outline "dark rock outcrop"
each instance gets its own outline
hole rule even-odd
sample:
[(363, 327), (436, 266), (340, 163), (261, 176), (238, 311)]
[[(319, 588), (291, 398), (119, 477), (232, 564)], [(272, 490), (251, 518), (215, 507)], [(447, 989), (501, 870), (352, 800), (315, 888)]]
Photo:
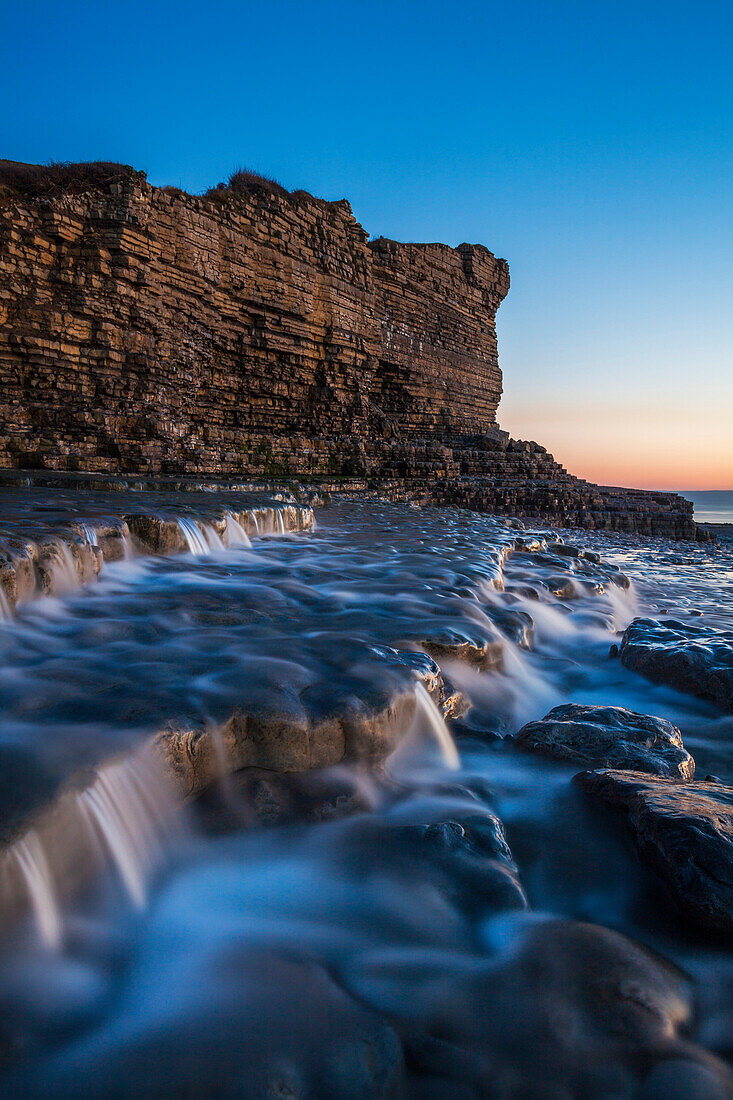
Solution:
[(601, 800), (623, 814), (629, 825), (641, 857), (662, 880), (681, 912), (692, 921), (702, 927), (730, 933), (733, 929), (733, 788), (708, 782), (694, 782), (682, 785), (665, 778), (652, 778), (647, 775), (609, 770), (582, 773), (575, 779), (588, 794)]
[(553, 708), (543, 719), (526, 724), (516, 735), (516, 741), (521, 747), (589, 768), (627, 769), (682, 780), (691, 780), (695, 770), (694, 760), (684, 748), (680, 731), (671, 723), (655, 716), (640, 714), (621, 707), (568, 704)]
[(733, 631), (717, 631), (693, 624), (670, 620), (663, 623), (652, 619), (635, 619), (625, 631), (620, 648), (621, 659), (624, 666), (655, 682), (710, 700), (727, 711), (733, 711)]

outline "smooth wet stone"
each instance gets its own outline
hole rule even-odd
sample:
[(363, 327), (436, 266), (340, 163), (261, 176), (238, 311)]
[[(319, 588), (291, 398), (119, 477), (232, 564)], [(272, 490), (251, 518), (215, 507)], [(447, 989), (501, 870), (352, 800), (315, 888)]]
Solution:
[(382, 954), (355, 960), (347, 972), (348, 986), (366, 1003), (387, 1014), (403, 1039), (410, 1066), (419, 1078), (413, 1097), (587, 1098), (636, 1097), (648, 1084), (650, 1099), (665, 1078), (664, 1067), (672, 1060), (681, 1067), (682, 1091), (669, 1089), (668, 1100), (685, 1100), (698, 1094), (683, 1090), (692, 1082), (704, 1084), (710, 1091), (698, 1095), (713, 1100), (729, 1095), (733, 1080), (725, 1064), (682, 1036), (693, 1016), (692, 985), (678, 969), (617, 932), (582, 922), (538, 918), (531, 914), (507, 914), (488, 920), (484, 926), (485, 952), (481, 960), (424, 951), (413, 959)]
[(634, 619), (625, 632), (621, 644), (621, 659), (624, 666), (658, 683), (710, 700), (726, 710), (733, 711), (733, 631), (719, 631), (676, 620), (667, 620), (663, 623), (650, 619)]
[[(222, 945), (214, 957), (190, 962), (199, 969), (189, 973), (191, 1012), (182, 1012), (181, 1001), (170, 1007), (163, 996), (153, 1022), (143, 1010), (123, 1034), (109, 1027), (87, 1044), (82, 1040), (71, 1052), (83, 1061), (83, 1085), (79, 1077), (79, 1066), (63, 1055), (21, 1067), (8, 1084), (10, 1095), (47, 1100), (81, 1096), (110, 1100), (131, 1096), (145, 1100), (167, 1100), (172, 1097), (235, 1097), (241, 1100), (393, 1100), (402, 1095), (404, 1067), (401, 1043), (390, 1024), (342, 990), (325, 968), (313, 962), (270, 951), (249, 949), (236, 942)], [(175, 984), (172, 974), (165, 975), (168, 982)], [(197, 998), (196, 987), (206, 990)]]
[(684, 748), (680, 731), (671, 723), (655, 716), (640, 714), (621, 707), (566, 704), (554, 708), (541, 720), (528, 723), (516, 734), (516, 741), (521, 747), (589, 768), (613, 768), (639, 771), (680, 780), (691, 780), (694, 775), (695, 765), (693, 758)]
[(503, 641), (474, 637), (454, 629), (448, 629), (437, 635), (419, 639), (418, 644), (430, 655), (438, 660), (456, 660), (465, 662), (484, 671), (502, 671), (504, 667), (504, 646)]
[(540, 601), (540, 593), (537, 587), (527, 584), (508, 583), (505, 588), (506, 592), (512, 595), (526, 599), (536, 601)]
[(573, 577), (568, 575), (549, 576), (545, 581), (545, 586), (556, 598), (564, 600), (573, 600), (578, 598), (580, 594), (579, 585)]
[(446, 896), (465, 911), (498, 911), (527, 908), (527, 901), (499, 818), (491, 812), (484, 810), (472, 815), (462, 815), (460, 819), (423, 826), (410, 827), (405, 833), (413, 859), (426, 863), (430, 877), (442, 876)]
[(157, 554), (168, 554), (186, 551), (187, 546), (184, 534), (176, 520), (150, 514), (148, 515), (132, 515), (125, 517), (129, 529), (136, 542), (144, 552), (151, 552)]
[(557, 542), (548, 542), (546, 548), (548, 552), (564, 557), (578, 560), (581, 556), (581, 549), (575, 545)]
[(352, 769), (336, 768), (298, 773), (279, 773), (256, 768), (247, 768), (228, 776), (220, 782), (212, 785), (192, 804), (198, 825), (210, 833), (216, 834), (257, 825), (271, 826), (295, 823), (317, 823), (335, 820), (353, 813), (369, 811), (372, 807), (370, 779)]
[(534, 643), (534, 635), (535, 625), (531, 615), (527, 612), (509, 607), (501, 607), (493, 605), (485, 608), (487, 615), (497, 628), (512, 642), (524, 649), (531, 649)]
[(575, 779), (584, 791), (622, 813), (630, 828), (641, 858), (661, 878), (682, 914), (699, 926), (729, 933), (733, 931), (733, 787), (699, 781), (682, 785), (663, 778), (651, 778), (647, 775), (610, 770), (583, 772)]

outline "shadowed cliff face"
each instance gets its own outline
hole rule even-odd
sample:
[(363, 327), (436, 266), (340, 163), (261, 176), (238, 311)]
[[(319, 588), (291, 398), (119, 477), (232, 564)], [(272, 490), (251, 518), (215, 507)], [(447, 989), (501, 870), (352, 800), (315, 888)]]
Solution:
[(407, 245), (381, 240), (370, 246), (347, 201), (328, 203), (301, 192), (291, 196), (264, 191), (199, 198), (154, 188), (136, 177), (92, 187), (84, 194), (59, 193), (27, 197), (7, 192), (0, 207), (0, 354), (6, 434), (0, 441), (0, 464), (10, 466), (232, 474), (253, 470), (334, 471), (345, 440), (349, 449), (385, 435), (446, 437), (457, 434), (481, 434), (494, 423), (501, 387), (493, 316), (508, 288), (508, 266), (480, 246)]

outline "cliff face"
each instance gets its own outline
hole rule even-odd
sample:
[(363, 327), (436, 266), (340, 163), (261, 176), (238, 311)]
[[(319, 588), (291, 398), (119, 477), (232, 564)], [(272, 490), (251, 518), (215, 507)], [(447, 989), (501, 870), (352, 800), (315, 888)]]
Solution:
[(381, 240), (371, 245), (346, 202), (327, 203), (304, 194), (285, 196), (266, 192), (203, 199), (157, 189), (141, 181), (124, 181), (87, 194), (4, 204), (0, 209), (0, 408), (5, 426), (0, 439), (0, 465), (238, 476), (269, 468), (299, 472), (334, 472), (346, 454), (357, 454), (356, 443), (385, 435), (446, 437), (482, 433), (493, 424), (501, 389), (493, 316), (508, 288), (508, 266), (480, 246), (407, 245)]
[(571, 477), (540, 445), (512, 442), (495, 424), (501, 388), (495, 326), (495, 314), (509, 287), (508, 265), (480, 245), (403, 244), (383, 239), (370, 242), (345, 201), (329, 203), (300, 192), (260, 189), (234, 194), (225, 190), (200, 198), (148, 185), (142, 174), (112, 165), (94, 165), (94, 179), (71, 187), (50, 186), (64, 169), (17, 166), (9, 171), (30, 173), (37, 188), (30, 192), (4, 184), (0, 164), (0, 468), (226, 479), (328, 474), (376, 479), (384, 492), (549, 520), (554, 523), (694, 538), (691, 504), (675, 496), (608, 490)]

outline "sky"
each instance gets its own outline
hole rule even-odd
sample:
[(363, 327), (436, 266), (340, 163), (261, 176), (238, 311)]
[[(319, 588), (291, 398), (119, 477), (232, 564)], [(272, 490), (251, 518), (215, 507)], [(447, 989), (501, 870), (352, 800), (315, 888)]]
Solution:
[(512, 288), (497, 317), (504, 388), (498, 421), (515, 436), (540, 440), (574, 474), (608, 484), (680, 489), (733, 489), (733, 5), (728, 2), (561, 0), (420, 0), (340, 0), (92, 1), (0, 0), (0, 157), (41, 163), (52, 160), (118, 160), (144, 169), (152, 182), (201, 192), (242, 164), (330, 200), (346, 197), (368, 232), (403, 240), (483, 243), (510, 263)]

